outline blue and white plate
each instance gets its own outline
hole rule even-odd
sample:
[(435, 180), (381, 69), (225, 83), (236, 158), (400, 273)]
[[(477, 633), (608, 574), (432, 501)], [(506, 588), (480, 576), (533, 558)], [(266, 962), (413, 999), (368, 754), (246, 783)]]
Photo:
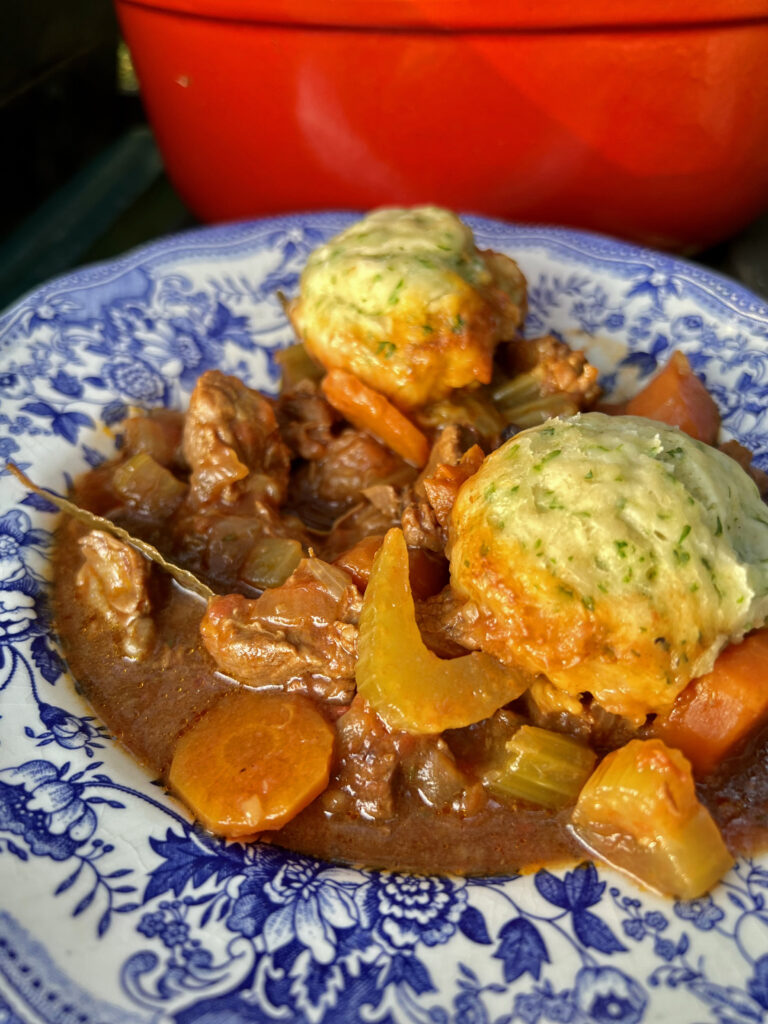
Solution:
[[(711, 896), (687, 904), (657, 898), (610, 872), (585, 865), (505, 879), (428, 878), (342, 869), (260, 845), (226, 844), (196, 830), (183, 809), (114, 742), (77, 693), (51, 634), (47, 593), (53, 509), (0, 471), (0, 1021), (56, 1024), (301, 1022), (434, 1024), (708, 1022), (755, 1024), (768, 1018), (768, 858), (741, 861)], [(275, 386), (274, 351), (292, 340), (275, 291), (291, 292), (310, 249), (351, 221), (347, 213), (287, 217), (204, 230), (171, 239), (44, 286), (0, 317), (0, 466), (13, 459), (40, 484), (63, 492), (74, 475), (112, 454), (116, 425), (133, 406), (183, 405), (199, 373), (214, 365), (264, 389)], [(674, 258), (580, 233), (470, 219), (480, 243), (517, 257), (530, 284), (529, 334), (555, 330), (572, 343), (588, 348), (617, 394), (635, 389), (678, 347), (686, 352), (720, 404), (726, 432), (750, 446), (768, 470), (768, 307), (733, 283)]]

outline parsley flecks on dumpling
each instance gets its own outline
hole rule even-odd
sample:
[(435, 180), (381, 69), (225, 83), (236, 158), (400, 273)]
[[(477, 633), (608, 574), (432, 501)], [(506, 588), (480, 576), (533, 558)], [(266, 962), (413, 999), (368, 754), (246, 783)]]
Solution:
[(407, 410), (447, 396), (453, 388), (490, 382), (494, 349), (500, 340), (513, 337), (525, 314), (525, 281), (516, 263), (503, 254), (478, 251), (471, 231), (453, 212), (427, 206), (407, 209), (386, 208), (375, 211), (312, 252), (301, 276), (299, 297), (290, 304), (289, 315), (309, 353), (327, 368), (345, 368)]
[(607, 710), (639, 721), (648, 713), (666, 709), (689, 680), (709, 671), (720, 649), (766, 621), (768, 614), (768, 513), (751, 478), (731, 458), (675, 429), (644, 418), (591, 413), (565, 420), (553, 420), (517, 435), (490, 455), (459, 492), (450, 522), (451, 585), (478, 608), (477, 636), (486, 652), (547, 676), (557, 689), (571, 695), (589, 692)]

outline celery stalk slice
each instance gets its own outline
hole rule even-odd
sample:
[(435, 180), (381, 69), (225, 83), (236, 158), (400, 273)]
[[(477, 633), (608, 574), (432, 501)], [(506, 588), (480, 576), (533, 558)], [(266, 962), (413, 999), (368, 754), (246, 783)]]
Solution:
[(506, 744), (502, 762), (491, 767), (483, 773), (482, 779), (487, 789), (500, 799), (521, 799), (555, 809), (574, 802), (594, 767), (596, 756), (590, 748), (567, 736), (534, 726), (526, 725), (520, 727)]

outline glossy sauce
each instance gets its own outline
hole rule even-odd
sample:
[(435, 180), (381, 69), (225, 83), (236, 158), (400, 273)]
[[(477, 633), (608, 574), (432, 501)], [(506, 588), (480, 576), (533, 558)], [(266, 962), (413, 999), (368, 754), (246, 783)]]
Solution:
[[(182, 591), (158, 571), (152, 581), (158, 642), (152, 658), (134, 663), (123, 658), (112, 633), (94, 613), (72, 597), (81, 556), (75, 539), (83, 528), (68, 521), (61, 528), (54, 558), (54, 596), (56, 624), (71, 670), (85, 694), (114, 735), (155, 775), (165, 779), (177, 737), (232, 687), (241, 685), (220, 674), (199, 640), (198, 627), (203, 610), (202, 601)], [(522, 803), (514, 809), (490, 801), (474, 815), (462, 818), (452, 813), (437, 813), (408, 791), (398, 793), (396, 819), (377, 823), (330, 812), (333, 778), (329, 790), (280, 831), (263, 834), (263, 840), (331, 861), (428, 873), (509, 874), (524, 868), (583, 859), (585, 853), (566, 831), (570, 807), (556, 814)], [(748, 853), (768, 846), (768, 731), (700, 789), (734, 853)]]

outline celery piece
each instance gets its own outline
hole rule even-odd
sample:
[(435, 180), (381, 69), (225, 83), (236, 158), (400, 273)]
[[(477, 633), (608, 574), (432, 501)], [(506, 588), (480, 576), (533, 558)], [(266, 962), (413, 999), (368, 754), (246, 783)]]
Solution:
[(499, 799), (521, 799), (555, 809), (574, 802), (593, 768), (597, 757), (592, 750), (570, 737), (534, 726), (525, 725), (520, 727), (506, 743), (501, 763), (487, 769), (481, 776), (486, 788)]
[(303, 344), (297, 343), (275, 352), (275, 360), (281, 368), (281, 391), (288, 391), (305, 379), (317, 381), (321, 378), (324, 372), (323, 368), (311, 358)]
[(282, 585), (296, 569), (303, 555), (302, 546), (298, 540), (274, 537), (262, 537), (255, 540), (240, 569), (239, 576), (245, 582), (259, 589), (273, 588)]
[(697, 898), (707, 892), (732, 866), (733, 860), (712, 817), (697, 798), (690, 764), (680, 751), (667, 747), (660, 739), (634, 740), (605, 757), (583, 788), (572, 816), (572, 831), (591, 853), (653, 889), (683, 899)]
[(172, 472), (157, 462), (153, 456), (145, 452), (138, 452), (114, 469), (112, 481), (113, 488), (120, 497), (131, 505), (142, 511), (163, 516), (171, 515), (178, 507), (183, 499), (186, 491), (186, 485), (175, 477)]

